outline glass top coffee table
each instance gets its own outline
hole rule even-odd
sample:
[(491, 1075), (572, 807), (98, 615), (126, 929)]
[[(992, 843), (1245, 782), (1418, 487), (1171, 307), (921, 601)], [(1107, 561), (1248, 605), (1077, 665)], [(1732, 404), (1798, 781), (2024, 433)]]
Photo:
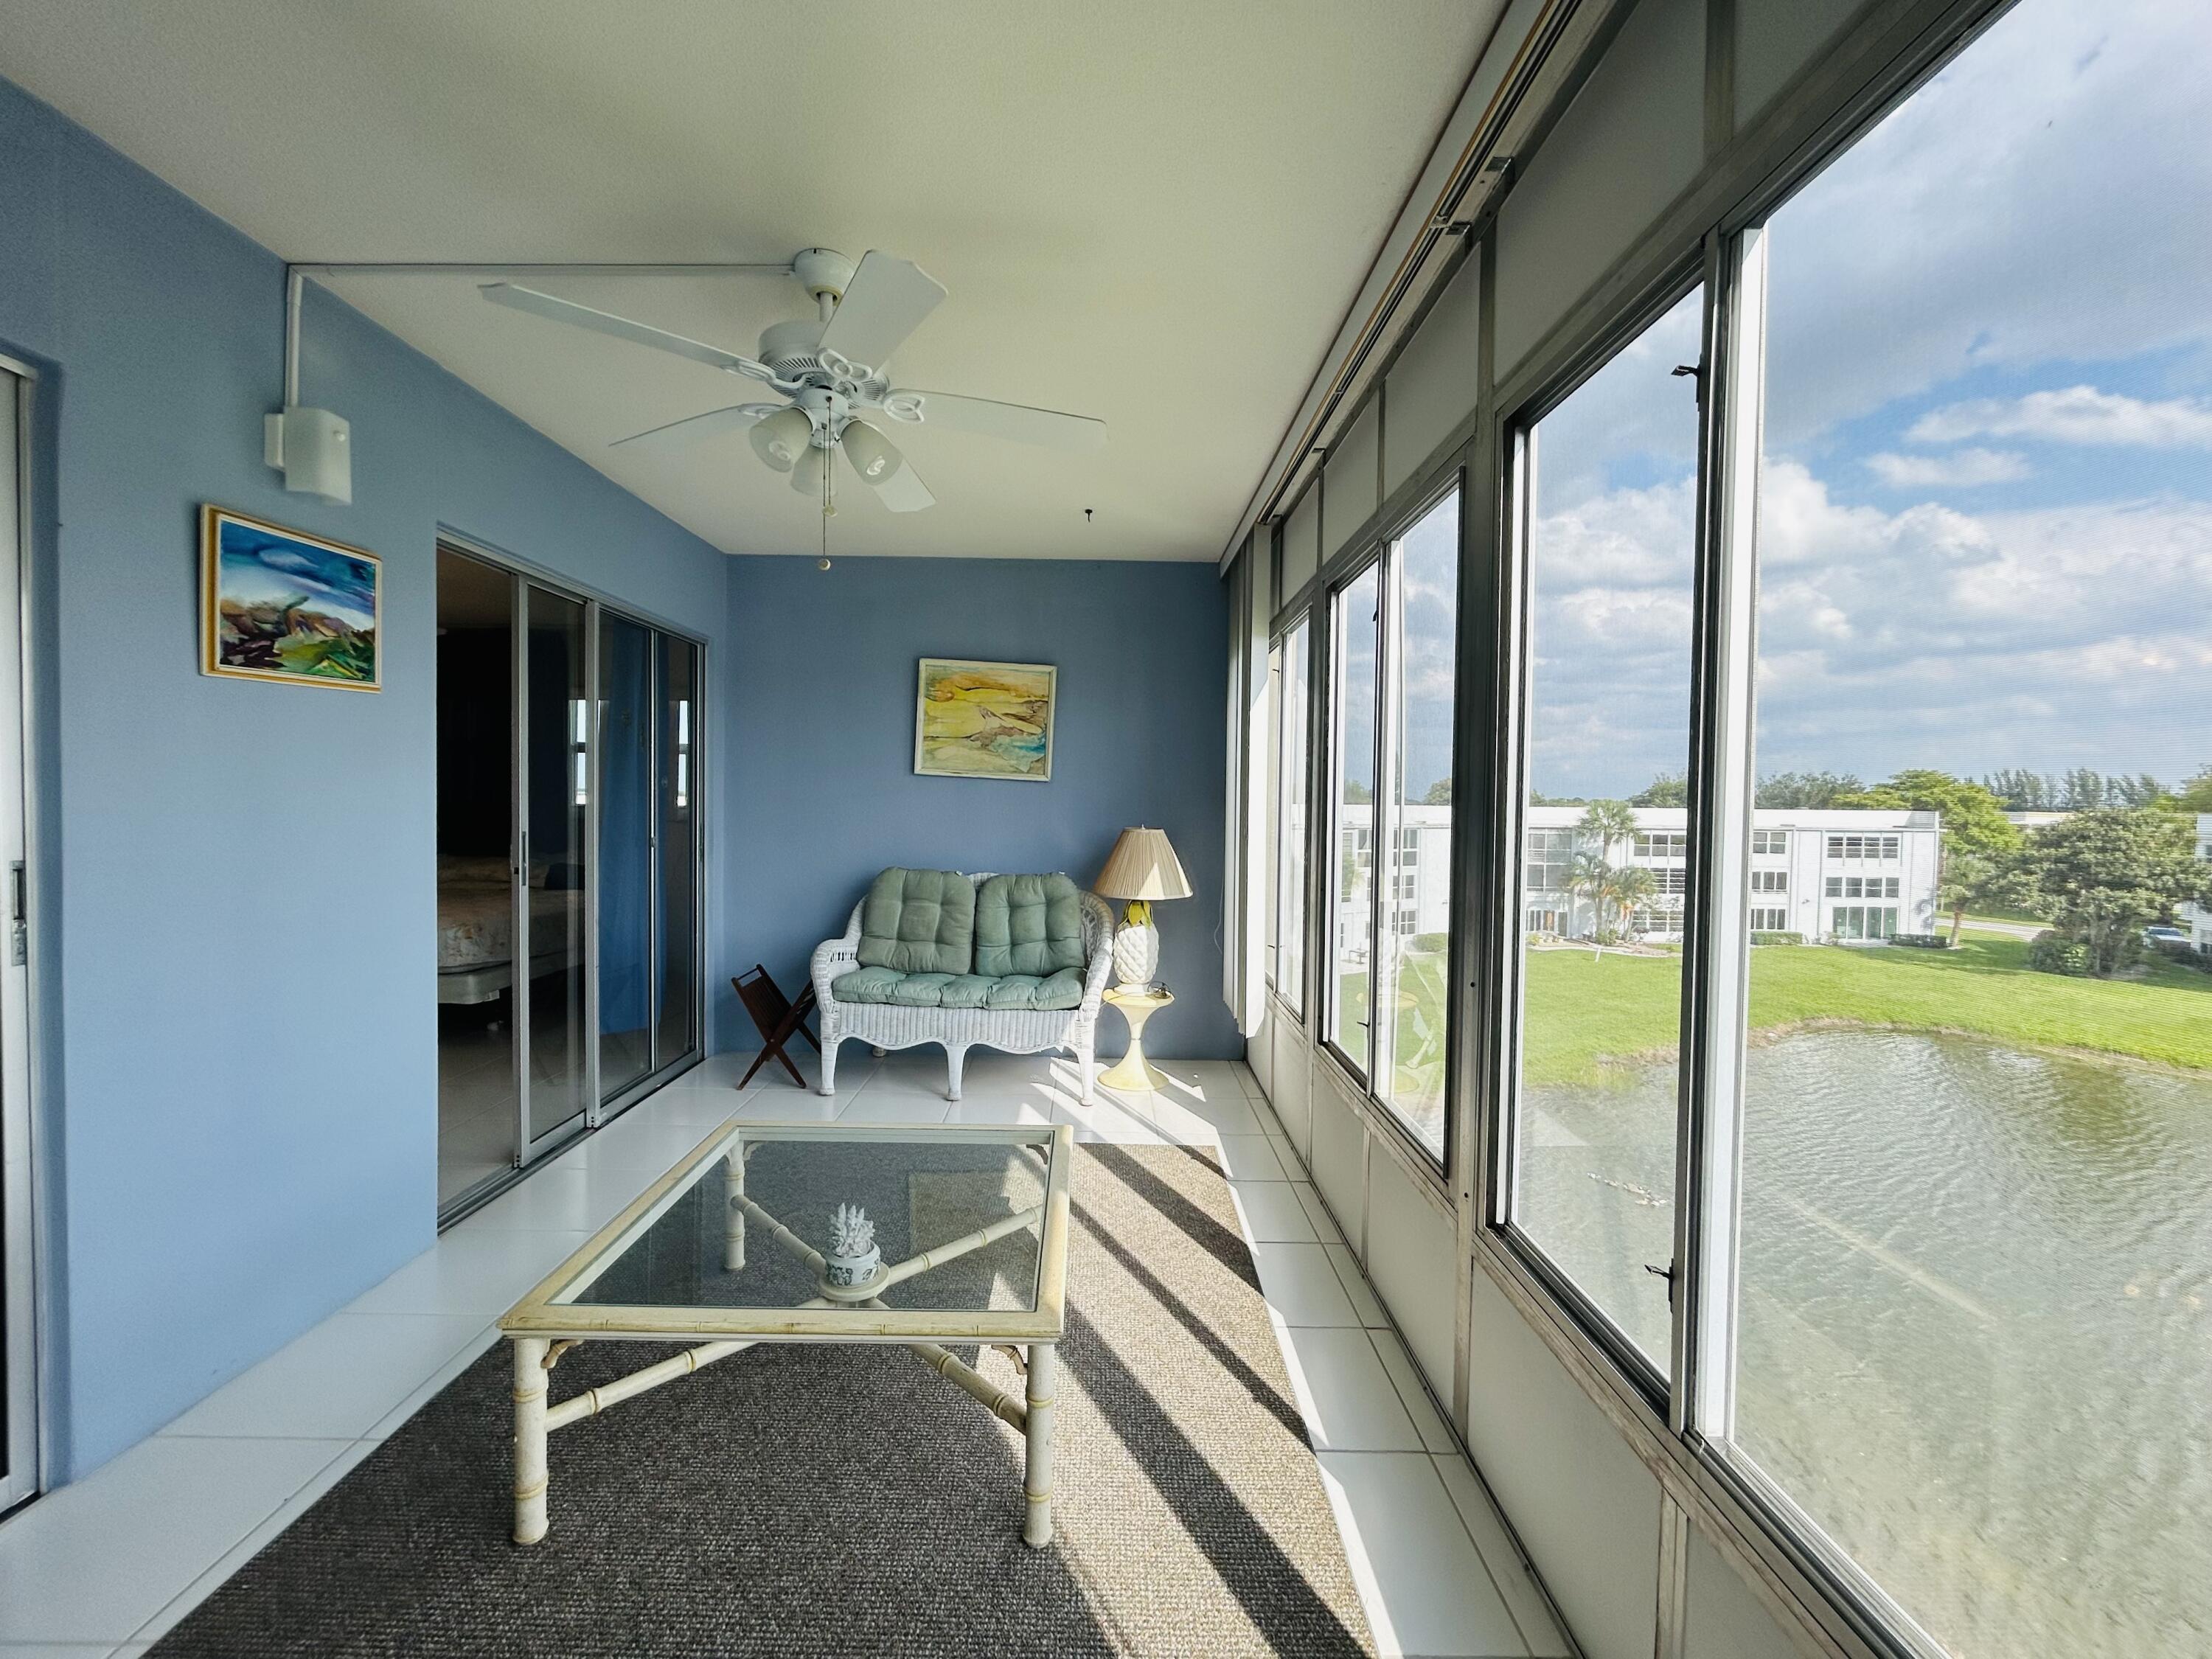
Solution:
[[(549, 1433), (763, 1341), (897, 1342), (1026, 1436), (1024, 1540), (1039, 1547), (1051, 1540), (1053, 1401), (1064, 1304), (1072, 1127), (777, 1125), (733, 1121), (722, 1126), (501, 1317), (499, 1328), (512, 1344), (515, 1418), (514, 1540), (528, 1545), (546, 1535)], [(600, 1340), (694, 1341), (685, 1352), (556, 1403), (549, 1401), (550, 1377), (561, 1356), (580, 1342)], [(944, 1343), (1006, 1346), (1027, 1380), (1018, 1399), (949, 1352)]]

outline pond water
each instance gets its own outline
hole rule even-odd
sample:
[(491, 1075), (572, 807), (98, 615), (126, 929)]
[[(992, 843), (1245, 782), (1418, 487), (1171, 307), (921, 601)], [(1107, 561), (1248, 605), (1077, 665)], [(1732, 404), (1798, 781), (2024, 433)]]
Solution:
[[(2212, 1653), (2212, 1079), (2018, 1050), (1968, 1038), (1832, 1030), (1790, 1037), (1751, 1052), (1747, 1072), (1737, 1434), (1741, 1447), (1950, 1651), (1966, 1659), (2172, 1659)], [(1671, 1253), (1672, 1145), (1674, 1073), (1642, 1067), (1617, 1086), (1542, 1090), (1523, 1153), (1524, 1195), (1577, 1224), (1547, 1246), (1605, 1307), (1627, 1310), (1633, 1337), (1665, 1352), (1665, 1300), (1639, 1266)]]

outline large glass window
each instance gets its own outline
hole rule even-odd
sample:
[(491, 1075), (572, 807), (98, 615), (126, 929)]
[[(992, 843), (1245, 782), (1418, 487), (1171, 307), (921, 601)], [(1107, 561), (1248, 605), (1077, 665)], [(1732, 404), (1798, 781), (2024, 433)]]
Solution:
[(1274, 981), (1276, 994), (1295, 1012), (1303, 1013), (1305, 951), (1308, 814), (1310, 635), (1307, 623), (1302, 621), (1286, 635), (1270, 654), (1278, 665), (1273, 707), (1277, 722), (1274, 787), (1275, 809), (1273, 928), (1276, 941)]
[[(2204, 137), (2212, 10), (2161, 0), (2025, 0), (1773, 216), (1765, 232), (1766, 370), (1759, 526), (1756, 805), (1783, 807), (1846, 868), (1788, 901), (1806, 944), (1752, 949), (1742, 1091), (1734, 1445), (1944, 1650), (1962, 1658), (2182, 1659), (2212, 1643), (2212, 974), (2185, 947), (2212, 867), (2193, 857), (2212, 786), (2212, 148)], [(1580, 676), (1577, 700), (1619, 702), (1623, 686), (1600, 669)], [(1616, 641), (1646, 613), (1609, 606)]]
[(1452, 1002), (1447, 963), (1451, 927), (1450, 867), (1460, 526), (1459, 494), (1454, 489), (1392, 544), (1386, 555), (1387, 725), (1393, 741), (1387, 784), (1389, 878), (1380, 890), (1384, 924), (1377, 930), (1377, 1006), (1391, 1011), (1377, 1025), (1376, 1095), (1439, 1160), (1444, 1152), (1446, 1055)]
[(1656, 1367), (1668, 1364), (1682, 964), (1683, 853), (1688, 827), (1680, 788), (1688, 755), (1698, 416), (1694, 380), (1673, 371), (1698, 359), (1703, 290), (1687, 295), (1525, 434), (1526, 751), (1524, 908), (1529, 934), (1521, 952), (1519, 1067), (1512, 1222)]
[(1372, 951), (1376, 786), (1379, 698), (1378, 605), (1380, 567), (1372, 566), (1331, 598), (1332, 673), (1332, 885), (1328, 927), (1328, 954), (1323, 1036), (1364, 1075), (1370, 1066), (1369, 980)]

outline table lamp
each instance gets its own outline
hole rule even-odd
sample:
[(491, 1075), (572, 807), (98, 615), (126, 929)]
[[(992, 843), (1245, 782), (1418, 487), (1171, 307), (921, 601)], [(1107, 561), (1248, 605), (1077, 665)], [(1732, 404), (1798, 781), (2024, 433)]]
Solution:
[(1126, 901), (1123, 920), (1115, 934), (1114, 956), (1118, 986), (1139, 989), (1154, 982), (1158, 963), (1158, 937), (1151, 918), (1152, 901), (1190, 897), (1192, 890), (1164, 831), (1140, 826), (1123, 830), (1093, 886), (1100, 896)]

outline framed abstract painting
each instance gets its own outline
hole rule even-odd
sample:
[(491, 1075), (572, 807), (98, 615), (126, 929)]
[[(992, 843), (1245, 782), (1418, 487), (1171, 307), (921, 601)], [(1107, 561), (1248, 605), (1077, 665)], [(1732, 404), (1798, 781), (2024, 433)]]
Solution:
[(915, 723), (914, 770), (920, 775), (1035, 781), (1050, 780), (1057, 670), (1052, 665), (922, 658), (920, 661)]
[(381, 563), (378, 556), (353, 547), (316, 538), (209, 504), (201, 508), (203, 673), (369, 691), (381, 690)]

